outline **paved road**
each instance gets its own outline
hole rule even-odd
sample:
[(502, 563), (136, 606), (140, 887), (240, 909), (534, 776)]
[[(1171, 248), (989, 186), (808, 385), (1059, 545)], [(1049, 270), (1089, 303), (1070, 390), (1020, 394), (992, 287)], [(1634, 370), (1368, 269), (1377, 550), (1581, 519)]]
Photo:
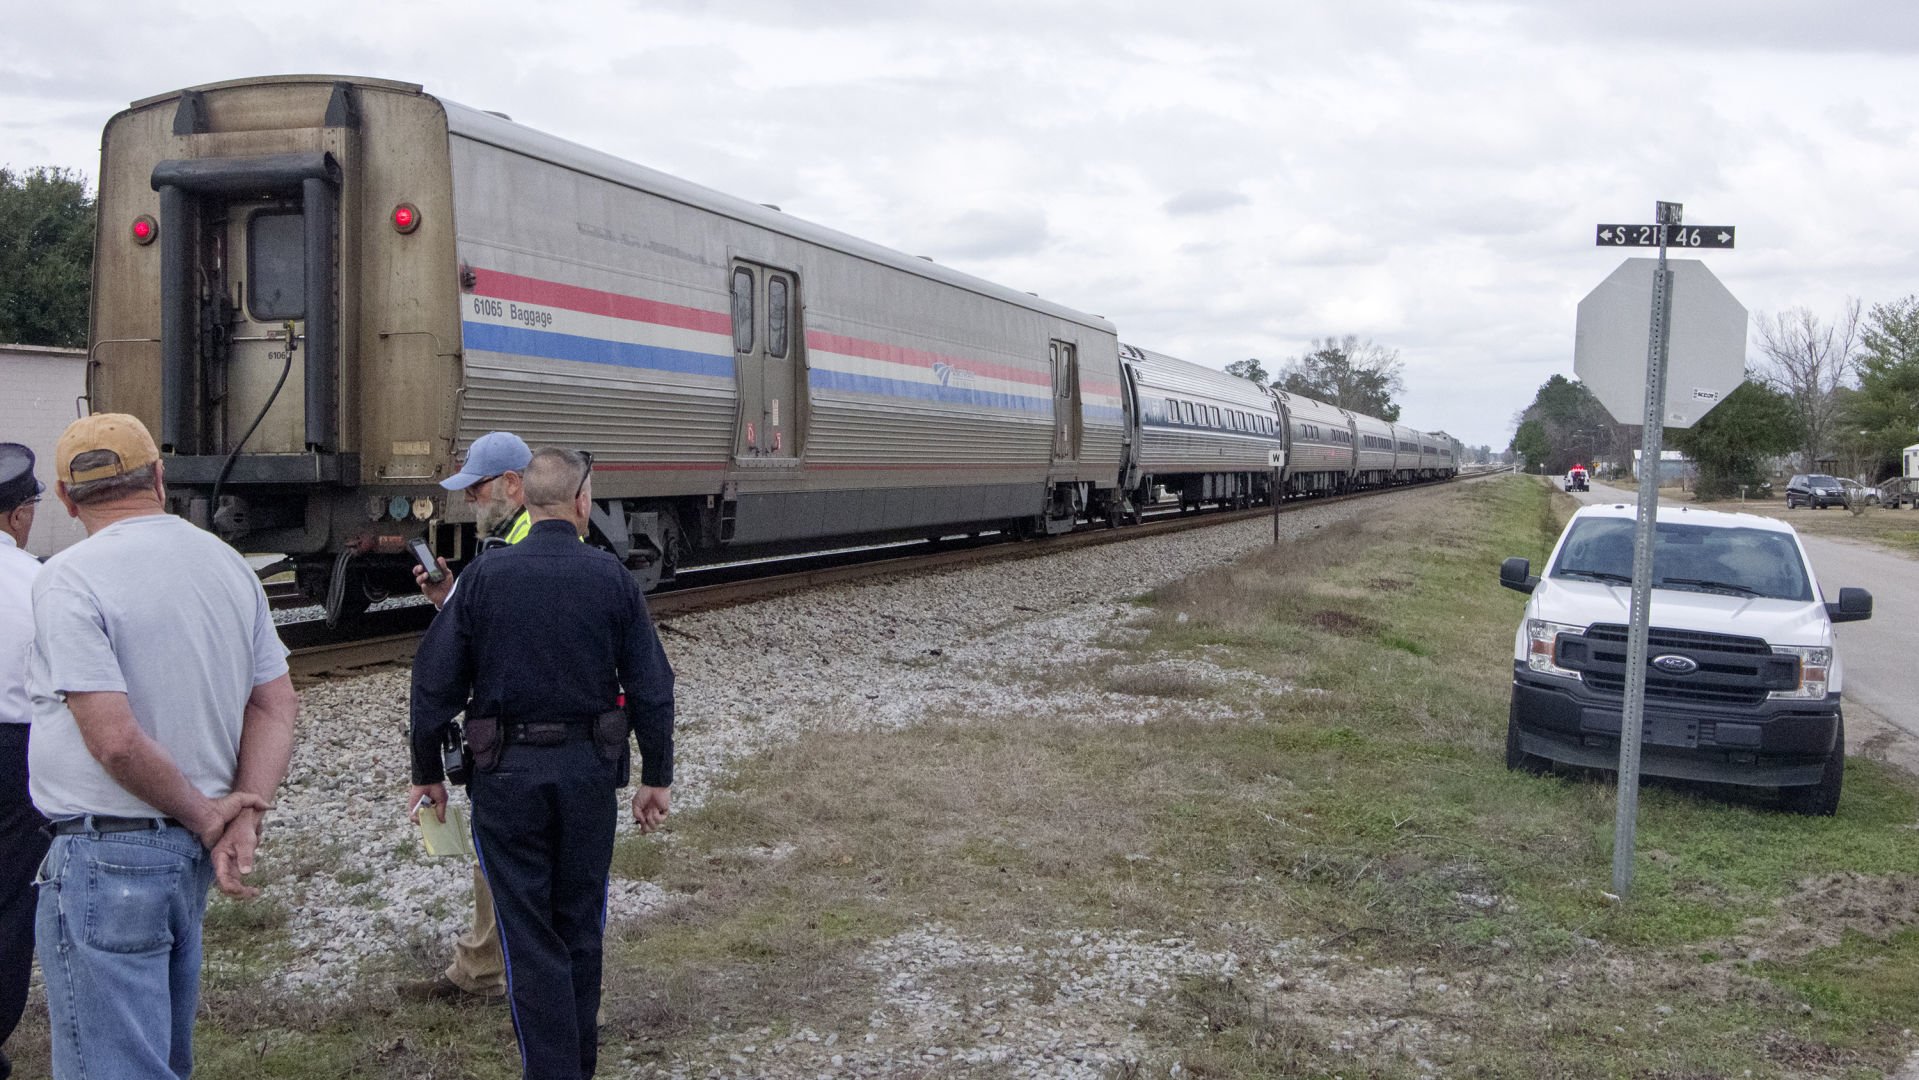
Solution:
[[(1826, 600), (1836, 601), (1840, 587), (1856, 586), (1868, 589), (1874, 597), (1874, 618), (1864, 622), (1843, 624), (1836, 628), (1843, 663), (1849, 750), (1856, 752), (1871, 739), (1891, 760), (1919, 773), (1919, 560), (1862, 542), (1801, 535)], [(1591, 492), (1571, 494), (1583, 504), (1636, 501), (1637, 492), (1595, 483)]]

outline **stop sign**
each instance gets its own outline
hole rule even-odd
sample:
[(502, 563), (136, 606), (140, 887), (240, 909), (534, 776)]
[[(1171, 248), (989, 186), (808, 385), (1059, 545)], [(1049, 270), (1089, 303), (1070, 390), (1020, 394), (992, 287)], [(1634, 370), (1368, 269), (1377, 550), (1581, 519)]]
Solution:
[[(1668, 259), (1673, 280), (1663, 424), (1675, 428), (1690, 427), (1744, 380), (1747, 311), (1699, 260)], [(1575, 373), (1618, 422), (1635, 425), (1644, 423), (1646, 378), (1655, 258), (1629, 258), (1578, 304), (1575, 342)]]

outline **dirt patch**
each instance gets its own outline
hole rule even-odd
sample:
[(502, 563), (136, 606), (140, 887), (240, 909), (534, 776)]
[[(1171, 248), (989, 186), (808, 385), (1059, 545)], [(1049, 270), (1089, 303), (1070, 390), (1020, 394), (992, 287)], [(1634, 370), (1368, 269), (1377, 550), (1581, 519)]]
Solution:
[(1919, 739), (1856, 700), (1848, 700), (1846, 704), (1846, 720), (1851, 751), (1854, 755), (1885, 762), (1919, 776)]
[(1381, 623), (1370, 618), (1336, 610), (1322, 610), (1312, 614), (1311, 621), (1315, 626), (1343, 637), (1362, 638), (1377, 636), (1384, 628)]
[(1793, 960), (1838, 945), (1849, 931), (1883, 941), (1902, 930), (1919, 925), (1919, 878), (1911, 875), (1884, 876), (1844, 872), (1803, 879), (1795, 893), (1779, 901), (1776, 917), (1749, 920), (1751, 932), (1732, 938), (1727, 951), (1750, 960)]
[(1414, 587), (1414, 583), (1407, 580), (1381, 577), (1373, 579), (1367, 583), (1367, 588), (1372, 591), (1392, 593), (1405, 591)]

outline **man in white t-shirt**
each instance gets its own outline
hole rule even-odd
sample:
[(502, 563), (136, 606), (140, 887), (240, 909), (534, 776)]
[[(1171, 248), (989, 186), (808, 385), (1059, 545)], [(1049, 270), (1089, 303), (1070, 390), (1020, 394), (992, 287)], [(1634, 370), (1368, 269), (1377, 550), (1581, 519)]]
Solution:
[(237, 898), (255, 893), (241, 878), (251, 870), (264, 810), (288, 770), (297, 701), (263, 590), (241, 556), (217, 538), (165, 512), (164, 466), (146, 428), (131, 415), (101, 414), (76, 420), (60, 438), (53, 461), (60, 501), (86, 528), (88, 538), (50, 559), (32, 586), (36, 641), (28, 679), (34, 713), (29, 759), (31, 793), (54, 837), (40, 877), (35, 936), (47, 988), (55, 1077), (185, 1077), (190, 1074), (201, 961), (201, 925), (210, 884)]
[(12, 1066), (3, 1048), (23, 1013), (32, 969), (34, 908), (33, 877), (47, 848), (43, 819), (34, 808), (28, 792), (27, 753), (31, 712), (26, 687), (27, 668), (34, 637), (30, 590), (41, 564), (24, 550), (43, 487), (34, 475), (35, 458), (31, 450), (22, 444), (0, 443), (0, 1080), (11, 1076)]

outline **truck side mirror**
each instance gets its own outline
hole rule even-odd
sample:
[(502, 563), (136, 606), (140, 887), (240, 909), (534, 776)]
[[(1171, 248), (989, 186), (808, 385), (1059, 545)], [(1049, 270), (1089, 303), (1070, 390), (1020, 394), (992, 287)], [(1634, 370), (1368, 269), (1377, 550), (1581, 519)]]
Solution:
[(1833, 623), (1869, 620), (1872, 615), (1873, 603), (1871, 595), (1865, 588), (1840, 588), (1838, 601), (1826, 605), (1829, 620)]
[(1522, 557), (1510, 557), (1503, 561), (1500, 568), (1500, 582), (1504, 587), (1528, 594), (1532, 593), (1539, 581), (1538, 577), (1530, 575), (1530, 561)]

